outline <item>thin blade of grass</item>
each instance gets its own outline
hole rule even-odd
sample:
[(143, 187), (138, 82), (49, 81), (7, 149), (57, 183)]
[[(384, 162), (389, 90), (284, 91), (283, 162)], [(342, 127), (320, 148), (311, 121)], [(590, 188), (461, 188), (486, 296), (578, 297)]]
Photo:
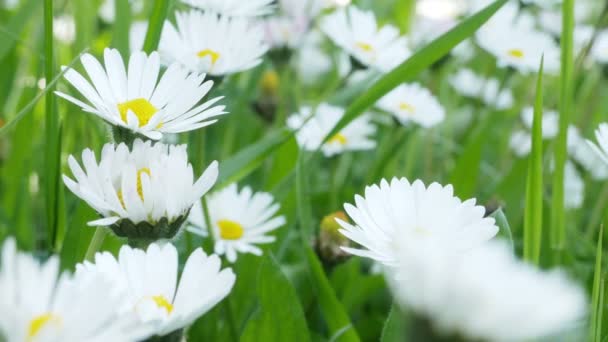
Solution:
[(543, 79), (544, 61), (541, 59), (536, 88), (536, 93), (532, 131), (532, 150), (529, 161), (526, 188), (526, 206), (524, 220), (524, 251), (523, 259), (538, 266), (540, 259), (540, 255), (542, 235), (543, 211), (543, 153), (542, 126), (543, 104)]
[(429, 44), (413, 55), (403, 63), (384, 76), (375, 83), (353, 103), (347, 109), (343, 117), (325, 137), (323, 142), (326, 142), (372, 105), (386, 94), (403, 82), (413, 79), (417, 75), (450, 52), (456, 46), (464, 40), (470, 37), (508, 1), (506, 0), (496, 0), (492, 4), (464, 21), (451, 30)]
[(602, 309), (603, 305), (601, 305), (600, 301), (603, 291), (603, 286), (601, 286), (603, 281), (602, 259), (603, 237), (604, 228), (602, 224), (599, 232), (596, 253), (593, 282), (592, 291), (591, 316), (589, 337), (591, 341), (601, 341), (601, 337), (598, 340), (598, 336), (601, 336), (601, 332)]
[(567, 131), (570, 120), (570, 115), (572, 108), (572, 95), (573, 91), (572, 78), (574, 64), (573, 51), (574, 11), (574, 0), (564, 0), (562, 7), (562, 17), (561, 58), (560, 93), (559, 122), (559, 132), (556, 140), (554, 154), (555, 169), (553, 175), (552, 194), (551, 227), (551, 234), (550, 234), (553, 253), (553, 264), (558, 265), (561, 261), (561, 254), (565, 247), (565, 225), (566, 215), (564, 205), (564, 180), (565, 166), (567, 155)]
[(131, 9), (129, 4), (129, 0), (115, 0), (116, 15), (116, 19), (114, 25), (113, 39), (112, 43), (114, 47), (118, 49), (124, 59), (128, 59), (129, 53), (129, 42), (131, 18)]
[(156, 50), (158, 46), (160, 39), (165, 20), (167, 16), (170, 0), (155, 0), (153, 10), (148, 24), (148, 28), (145, 39), (144, 44), (143, 50), (148, 54)]

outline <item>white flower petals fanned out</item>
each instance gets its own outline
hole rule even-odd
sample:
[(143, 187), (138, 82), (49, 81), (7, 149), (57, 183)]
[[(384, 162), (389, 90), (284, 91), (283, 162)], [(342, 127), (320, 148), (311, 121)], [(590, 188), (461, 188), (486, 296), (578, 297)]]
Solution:
[(118, 51), (114, 49), (104, 49), (104, 67), (90, 54), (82, 55), (81, 61), (91, 82), (73, 69), (68, 70), (64, 77), (88, 102), (84, 102), (62, 92), (55, 93), (80, 107), (85, 111), (95, 114), (112, 125), (123, 127), (154, 140), (160, 139), (163, 133), (177, 133), (190, 131), (213, 124), (217, 121), (216, 117), (226, 113), (223, 106), (214, 106), (221, 98), (214, 98), (200, 105), (196, 105), (208, 94), (213, 84), (212, 80), (204, 82), (205, 74), (190, 73), (176, 64), (170, 65), (160, 78), (160, 58), (156, 51), (147, 56), (144, 52), (133, 52), (126, 68)]
[(9, 238), (3, 243), (0, 276), (0, 335), (8, 341), (50, 342), (55, 341), (90, 341), (97, 342), (112, 341), (127, 342), (144, 339), (149, 333), (150, 329), (148, 325), (138, 323), (135, 316), (130, 312), (119, 313), (115, 309), (120, 306), (123, 298), (119, 293), (106, 291), (112, 284), (104, 277), (92, 275), (76, 279), (66, 274), (59, 275), (59, 259), (54, 256), (41, 265), (32, 255), (17, 252), (14, 238)]
[[(160, 53), (165, 63), (178, 63), (193, 72), (202, 72), (217, 76), (222, 76), (240, 72), (250, 69), (261, 63), (263, 55), (268, 51), (268, 45), (264, 42), (265, 38), (262, 24), (241, 18), (233, 18), (192, 10), (188, 12), (176, 12), (176, 27), (169, 20), (165, 24), (159, 47)], [(200, 34), (210, 31), (214, 34)]]
[(580, 133), (578, 128), (572, 125), (568, 129), (568, 151), (570, 158), (583, 167), (585, 171), (589, 173), (594, 180), (604, 180), (608, 179), (608, 166), (583, 137)]
[(463, 68), (450, 77), (448, 81), (452, 87), (462, 95), (468, 97), (478, 99), (487, 105), (494, 107), (500, 110), (512, 108), (514, 101), (513, 95), (510, 89), (504, 89), (500, 90), (501, 86), (496, 78), (487, 78), (487, 79), (476, 74), (470, 69)]
[[(344, 109), (324, 103), (320, 103), (316, 108), (306, 107), (301, 107), (299, 113), (292, 114), (288, 119), (287, 124), (289, 128), (296, 131), (296, 138), (299, 145), (303, 150), (314, 151), (322, 144), (324, 138), (333, 128), (344, 115)], [(376, 143), (371, 137), (376, 131), (375, 126), (371, 123), (368, 115), (364, 115), (355, 119), (322, 146), (321, 149), (326, 157), (329, 157), (349, 151), (369, 150), (375, 147)]]
[[(255, 255), (262, 255), (262, 250), (255, 245), (275, 242), (275, 237), (268, 234), (286, 224), (284, 216), (275, 216), (281, 207), (275, 202), (271, 194), (263, 192), (253, 192), (251, 188), (247, 187), (242, 188), (240, 193), (236, 184), (232, 184), (217, 192), (208, 195), (207, 200), (215, 245), (215, 253), (226, 256), (229, 262), (235, 262), (239, 253), (251, 253)], [(202, 207), (196, 204), (192, 209), (189, 219), (190, 226), (188, 230), (196, 235), (207, 236), (208, 228), (203, 218)]]
[(229, 294), (235, 282), (235, 276), (231, 268), (221, 269), (221, 259), (216, 255), (206, 255), (200, 247), (190, 255), (186, 262), (178, 284), (178, 253), (175, 247), (169, 243), (163, 246), (153, 243), (145, 251), (124, 246), (120, 250), (118, 260), (109, 253), (97, 253), (94, 263), (86, 262), (77, 266), (77, 278), (92, 275), (101, 275), (111, 280), (114, 291), (125, 292), (125, 300), (115, 309), (119, 313), (134, 311), (142, 324), (148, 323), (155, 328), (146, 337), (154, 335), (165, 335), (189, 325), (209, 310)]
[(129, 151), (125, 144), (106, 144), (102, 150), (101, 160), (97, 163), (94, 153), (87, 148), (82, 154), (83, 170), (72, 155), (68, 160), (74, 179), (64, 176), (63, 181), (71, 191), (86, 202), (102, 216), (100, 220), (89, 222), (89, 225), (109, 225), (126, 218), (134, 223), (145, 221), (155, 223), (165, 217), (171, 222), (187, 213), (194, 203), (202, 197), (214, 184), (218, 175), (218, 163), (213, 161), (197, 181), (194, 178), (192, 166), (188, 163), (186, 145), (175, 145), (171, 146), (160, 143), (153, 144), (149, 141), (145, 142), (138, 139), (134, 143), (133, 150)]
[(413, 122), (423, 127), (428, 128), (435, 126), (444, 121), (445, 117), (445, 110), (434, 95), (427, 89), (422, 87), (420, 84), (415, 83), (413, 84), (402, 84), (390, 92), (378, 101), (377, 106), (381, 109), (390, 113), (404, 125)]
[(273, 2), (275, 0), (249, 0), (245, 1), (241, 0), (180, 0), (184, 3), (197, 9), (225, 16), (234, 17), (256, 17), (272, 13), (274, 9)]
[(383, 72), (388, 72), (407, 59), (411, 55), (407, 40), (399, 35), (399, 31), (395, 26), (387, 25), (379, 28), (374, 14), (370, 11), (363, 11), (352, 5), (347, 8), (338, 10), (322, 19), (320, 25), (322, 31), (336, 44), (365, 66), (374, 68)]
[(390, 183), (383, 179), (380, 184), (366, 187), (364, 197), (355, 195), (355, 205), (345, 203), (344, 207), (353, 224), (337, 220), (342, 227), (340, 232), (354, 242), (360, 245), (363, 249), (342, 247), (346, 251), (355, 255), (371, 258), (388, 266), (396, 266), (398, 262), (398, 251), (404, 247), (397, 244), (402, 238), (414, 243), (430, 240), (440, 242), (446, 241), (449, 249), (455, 253), (466, 251), (482, 244), (496, 235), (498, 230), (493, 218), (484, 218), (485, 207), (475, 205), (475, 198), (463, 202), (454, 195), (452, 185), (443, 186), (435, 182), (427, 187), (419, 180), (411, 183), (405, 178), (399, 179), (395, 178)]
[(507, 244), (498, 240), (490, 241), (467, 253), (454, 256), (443, 243), (401, 241), (405, 243), (399, 254), (399, 268), (386, 275), (396, 297), (403, 307), (429, 319), (437, 330), (448, 336), (461, 336), (470, 340), (506, 342), (529, 341), (565, 332), (581, 325), (586, 311), (586, 300), (584, 291), (560, 271), (544, 272), (517, 260)]

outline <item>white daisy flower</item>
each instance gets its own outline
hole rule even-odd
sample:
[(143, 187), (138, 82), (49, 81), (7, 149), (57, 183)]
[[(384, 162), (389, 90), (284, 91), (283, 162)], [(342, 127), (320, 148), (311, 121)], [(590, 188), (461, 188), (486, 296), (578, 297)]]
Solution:
[(188, 257), (178, 282), (179, 259), (177, 250), (170, 242), (163, 246), (153, 243), (145, 251), (127, 246), (122, 246), (117, 260), (112, 254), (105, 252), (96, 254), (94, 263), (87, 262), (77, 265), (76, 276), (103, 275), (112, 281), (113, 288), (126, 293), (124, 301), (113, 309), (119, 313), (134, 312), (142, 323), (148, 323), (155, 329), (149, 333), (148, 337), (154, 335), (163, 336), (188, 326), (212, 308), (229, 294), (235, 282), (235, 276), (231, 268), (221, 269), (221, 259), (216, 255), (206, 255), (200, 247)]
[(582, 325), (581, 321), (586, 314), (586, 300), (584, 290), (572, 281), (561, 271), (542, 271), (516, 259), (510, 247), (502, 241), (491, 241), (467, 253), (454, 255), (445, 244), (412, 242), (401, 239), (403, 244), (399, 254), (399, 268), (394, 272), (387, 274), (393, 292), (403, 307), (430, 321), (437, 335), (446, 338), (458, 336), (466, 340), (508, 342), (537, 340), (539, 338), (565, 332)]
[(565, 165), (564, 176), (564, 191), (566, 195), (564, 198), (564, 204), (567, 209), (578, 209), (582, 207), (584, 202), (585, 190), (585, 185), (584, 181), (575, 166), (571, 161), (567, 161)]
[(131, 53), (136, 53), (143, 50), (144, 43), (145, 41), (145, 37), (147, 33), (148, 23), (147, 21), (135, 21), (131, 23), (129, 37), (129, 45)]
[(0, 280), (0, 340), (11, 342), (21, 341), (36, 342), (67, 341), (89, 341), (93, 342), (116, 341), (127, 342), (144, 339), (149, 330), (149, 326), (139, 324), (131, 313), (118, 314), (115, 310), (123, 300), (119, 292), (107, 290), (112, 287), (106, 278), (98, 276), (89, 276), (76, 279), (66, 273), (60, 274), (59, 257), (53, 256), (44, 263), (39, 263), (33, 256), (23, 253), (17, 252), (15, 240), (9, 237), (3, 244), (1, 259)]
[(608, 164), (608, 123), (601, 123), (598, 128), (595, 132), (596, 139), (597, 141), (597, 145), (592, 142), (588, 140), (586, 141), (589, 145), (605, 164)]
[(317, 0), (280, 0), (279, 3), (281, 11), (281, 15), (270, 17), (263, 21), (266, 35), (266, 42), (274, 48), (280, 48), (285, 47), (293, 49), (299, 46), (309, 31), (312, 21), (322, 8), (322, 4)]
[(487, 105), (495, 107), (496, 109), (503, 110), (513, 107), (514, 102), (514, 98), (510, 89), (504, 89), (500, 90), (501, 86), (499, 81), (494, 78), (485, 78), (478, 75), (469, 69), (465, 68), (461, 69), (455, 74), (449, 77), (448, 81), (450, 85), (462, 95), (468, 97), (478, 99)]
[(512, 67), (524, 74), (534, 73), (538, 71), (543, 54), (544, 56), (544, 71), (551, 74), (555, 74), (559, 71), (560, 59), (560, 51), (559, 47), (552, 37), (542, 32), (536, 30), (532, 28), (533, 21), (525, 16), (519, 16), (514, 19), (512, 14), (506, 14), (504, 17), (500, 15), (505, 9), (504, 7), (489, 23), (476, 32), (476, 38), (480, 47), (495, 56), (500, 67)]
[(494, 218), (484, 218), (485, 207), (475, 205), (476, 199), (470, 199), (463, 202), (454, 195), (452, 185), (444, 186), (434, 183), (427, 187), (418, 179), (412, 184), (406, 178), (394, 178), (390, 183), (383, 179), (380, 184), (366, 187), (364, 197), (355, 195), (355, 205), (345, 204), (344, 207), (354, 224), (338, 220), (342, 228), (340, 232), (351, 240), (360, 245), (363, 249), (343, 247), (344, 250), (354, 255), (371, 258), (388, 266), (398, 266), (398, 253), (401, 248), (397, 241), (404, 239), (414, 244), (426, 241), (445, 242), (449, 250), (456, 252), (466, 251), (482, 244), (496, 235), (498, 231)]
[[(254, 23), (246, 19), (225, 17), (210, 13), (203, 13), (193, 10), (188, 12), (176, 12), (176, 19), (177, 27), (167, 20), (165, 24), (159, 47), (160, 52), (164, 60), (170, 63), (177, 62), (193, 72), (204, 72), (216, 76), (221, 76), (241, 72), (252, 68), (261, 63), (263, 55), (268, 51), (268, 47), (264, 41), (265, 38), (263, 28), (260, 23)], [(201, 32), (213, 32), (213, 34), (201, 34)]]
[[(98, 15), (104, 22), (109, 23), (114, 23), (116, 14), (115, 4), (115, 0), (103, 0), (103, 2), (99, 9)], [(131, 8), (132, 15), (136, 15), (142, 12), (144, 7), (144, 0), (128, 0)]]
[(570, 158), (583, 167), (590, 175), (593, 180), (604, 180), (608, 179), (608, 166), (595, 152), (581, 135), (577, 127), (571, 125), (568, 129), (568, 151)]
[[(333, 106), (326, 103), (321, 103), (315, 108), (305, 106), (301, 108), (299, 112), (291, 115), (287, 121), (287, 126), (293, 130), (297, 130), (296, 135), (296, 139), (301, 149), (309, 151), (316, 151), (322, 143), (324, 138), (333, 128), (344, 115), (344, 109), (339, 107)], [(376, 128), (371, 124), (370, 119), (367, 115), (363, 115), (354, 120), (323, 145), (321, 149), (326, 157), (328, 157), (348, 151), (369, 150), (375, 147), (376, 143), (370, 136), (375, 133)]]
[(404, 84), (400, 85), (383, 97), (377, 103), (377, 107), (392, 114), (402, 125), (408, 125), (411, 121), (423, 127), (428, 128), (435, 126), (444, 121), (445, 117), (445, 110), (436, 97), (427, 89), (416, 83), (411, 84)]
[[(559, 116), (556, 111), (552, 110), (543, 109), (542, 122), (542, 133), (543, 139), (552, 139), (556, 137), (558, 133), (559, 129)], [(524, 125), (531, 132), (533, 127), (534, 112), (534, 108), (529, 106), (524, 108), (521, 114), (521, 118)]]
[(509, 141), (509, 145), (511, 149), (515, 154), (516, 156), (521, 157), (525, 157), (530, 153), (532, 145), (532, 139), (531, 135), (527, 131), (521, 130), (517, 130), (512, 133)]
[(305, 36), (298, 49), (295, 58), (291, 61), (295, 64), (294, 68), (297, 70), (299, 79), (306, 85), (311, 85), (321, 80), (329, 74), (330, 74), (333, 68), (337, 66), (339, 77), (345, 77), (350, 72), (352, 68), (349, 56), (345, 53), (338, 53), (334, 60), (331, 55), (324, 51), (323, 46), (325, 37), (320, 32), (315, 30), (310, 32)]
[(399, 30), (395, 27), (387, 24), (379, 29), (374, 13), (370, 11), (363, 11), (354, 5), (347, 8), (338, 10), (332, 14), (325, 17), (321, 20), (321, 29), (333, 42), (344, 50), (366, 67), (372, 67), (383, 72), (388, 72), (406, 60), (411, 55), (406, 38), (399, 36)]
[(272, 13), (274, 9), (273, 2), (275, 0), (249, 0), (245, 1), (239, 0), (180, 0), (184, 3), (197, 9), (210, 12), (224, 16), (235, 17), (254, 17), (261, 16)]
[(90, 84), (81, 74), (70, 68), (64, 76), (87, 100), (89, 104), (61, 92), (56, 92), (56, 94), (79, 106), (85, 111), (97, 115), (112, 125), (127, 129), (152, 139), (157, 140), (161, 138), (163, 133), (179, 133), (193, 130), (213, 124), (218, 120), (212, 118), (225, 113), (224, 106), (211, 107), (222, 98), (220, 97), (210, 100), (200, 105), (197, 105), (208, 93), (214, 83), (211, 81), (204, 82), (205, 75), (191, 74), (175, 64), (171, 65), (158, 81), (160, 69), (160, 57), (155, 51), (149, 56), (142, 52), (133, 53), (129, 61), (128, 70), (126, 70), (120, 53), (114, 49), (104, 49), (105, 68), (90, 54), (83, 55), (80, 60), (91, 80)]
[[(275, 203), (271, 194), (263, 192), (253, 192), (251, 188), (245, 187), (239, 192), (236, 184), (232, 184), (225, 188), (208, 196), (207, 201), (215, 246), (215, 253), (226, 256), (230, 263), (236, 262), (238, 253), (251, 253), (255, 255), (262, 255), (262, 250), (255, 245), (275, 242), (275, 237), (266, 234), (284, 225), (286, 221), (283, 216), (275, 216), (279, 209), (279, 204)], [(208, 229), (202, 215), (202, 206), (193, 208), (193, 213), (189, 219), (191, 226), (187, 229), (192, 233), (206, 237)]]
[(136, 231), (142, 234), (152, 234), (156, 239), (173, 237), (186, 219), (191, 206), (204, 195), (214, 184), (218, 175), (218, 164), (214, 161), (196, 182), (193, 176), (192, 166), (188, 163), (186, 145), (174, 145), (170, 146), (160, 143), (152, 145), (150, 141), (144, 142), (138, 139), (134, 143), (132, 151), (124, 144), (116, 145), (109, 143), (103, 147), (100, 163), (97, 163), (94, 152), (87, 148), (82, 154), (83, 170), (72, 155), (67, 160), (76, 181), (63, 175), (64, 183), (74, 194), (82, 199), (101, 215), (101, 219), (89, 222), (90, 226), (110, 226), (118, 236), (136, 237)]
[(53, 19), (53, 35), (56, 40), (64, 44), (69, 45), (73, 43), (75, 39), (76, 30), (75, 23), (73, 16), (68, 14), (64, 14), (59, 16), (58, 16)]

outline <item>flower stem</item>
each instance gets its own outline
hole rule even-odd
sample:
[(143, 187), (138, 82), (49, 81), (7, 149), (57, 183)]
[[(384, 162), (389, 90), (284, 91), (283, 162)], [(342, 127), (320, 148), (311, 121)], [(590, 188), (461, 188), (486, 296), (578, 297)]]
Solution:
[(85, 256), (85, 260), (92, 261), (96, 252), (99, 250), (104, 240), (107, 233), (107, 228), (103, 227), (97, 227), (93, 237), (87, 249)]

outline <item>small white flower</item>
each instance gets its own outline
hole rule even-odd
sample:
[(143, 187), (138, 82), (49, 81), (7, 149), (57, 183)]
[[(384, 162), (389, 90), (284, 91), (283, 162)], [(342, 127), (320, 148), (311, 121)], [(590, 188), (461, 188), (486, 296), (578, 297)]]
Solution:
[(528, 15), (518, 14), (517, 5), (504, 6), (486, 25), (476, 32), (476, 38), (479, 45), (485, 50), (496, 57), (499, 67), (512, 67), (522, 73), (527, 74), (537, 72), (540, 66), (541, 58), (544, 54), (544, 72), (552, 74), (557, 73), (559, 69), (559, 63), (560, 49), (552, 37), (533, 28), (533, 21)]
[(304, 38), (296, 52), (295, 58), (292, 61), (300, 79), (304, 84), (309, 85), (313, 84), (321, 80), (330, 73), (336, 64), (339, 76), (344, 77), (352, 70), (351, 63), (348, 53), (340, 52), (333, 60), (331, 55), (324, 51), (323, 46), (325, 37), (319, 31), (315, 30), (309, 32)]
[[(254, 23), (246, 19), (218, 16), (213, 13), (202, 13), (195, 10), (187, 12), (176, 12), (176, 26), (167, 20), (164, 27), (159, 47), (160, 52), (164, 60), (169, 63), (179, 63), (191, 71), (207, 73), (216, 76), (222, 76), (244, 71), (252, 68), (261, 63), (263, 55), (268, 51), (268, 47), (264, 41), (265, 38), (263, 28), (260, 23)], [(211, 32), (214, 34), (201, 34), (201, 32)]]
[(273, 1), (275, 0), (249, 0), (245, 1), (241, 0), (180, 0), (184, 3), (197, 9), (225, 16), (236, 17), (255, 17), (269, 14), (274, 10)]
[(16, 8), (19, 3), (19, 0), (0, 0), (0, 5), (3, 5), (3, 7), (9, 10)]
[(561, 271), (541, 271), (528, 264), (518, 261), (507, 244), (501, 241), (490, 241), (466, 253), (454, 255), (445, 244), (412, 242), (401, 239), (403, 243), (399, 258), (399, 268), (386, 275), (396, 297), (404, 308), (430, 320), (438, 335), (463, 337), (467, 340), (507, 342), (529, 341), (570, 330), (584, 318), (586, 310), (586, 300), (584, 290), (574, 283)]
[(592, 149), (593, 149), (597, 156), (599, 156), (604, 163), (608, 165), (608, 123), (601, 123), (598, 128), (595, 132), (596, 139), (597, 141), (597, 145), (592, 142), (588, 140), (587, 142)]
[(64, 44), (68, 45), (73, 43), (75, 39), (75, 22), (73, 16), (66, 14), (53, 18), (53, 34), (56, 40)]
[(584, 201), (585, 191), (585, 185), (584, 181), (574, 165), (571, 161), (567, 161), (565, 165), (564, 176), (564, 190), (565, 194), (564, 199), (564, 204), (566, 208), (571, 209), (578, 209), (582, 207)]
[(163, 133), (179, 133), (193, 130), (213, 124), (218, 120), (212, 118), (225, 113), (224, 106), (213, 106), (221, 97), (216, 98), (199, 105), (199, 101), (206, 96), (213, 85), (212, 81), (203, 82), (205, 76), (187, 72), (176, 64), (169, 66), (159, 81), (160, 65), (160, 57), (155, 51), (149, 56), (142, 52), (136, 52), (130, 58), (127, 70), (119, 53), (116, 49), (104, 49), (105, 68), (90, 54), (83, 55), (81, 61), (91, 81), (91, 84), (79, 73), (72, 69), (68, 70), (64, 76), (86, 99), (90, 105), (64, 93), (56, 92), (56, 94), (79, 106), (85, 111), (97, 115), (112, 125), (122, 127), (155, 140), (161, 139)]
[(464, 96), (478, 99), (487, 105), (492, 106), (500, 110), (511, 108), (513, 106), (514, 100), (513, 95), (510, 89), (502, 89), (499, 94), (500, 83), (497, 79), (491, 78), (486, 79), (476, 74), (471, 69), (462, 68), (455, 74), (449, 77), (448, 81), (452, 87)]
[(516, 156), (521, 157), (525, 157), (530, 153), (532, 145), (531, 139), (532, 139), (531, 135), (527, 131), (521, 130), (517, 130), (512, 133), (509, 141), (509, 145), (511, 149), (512, 149)]
[(279, 6), (281, 11), (280, 15), (269, 17), (263, 21), (265, 29), (267, 43), (274, 48), (286, 47), (293, 49), (299, 47), (309, 30), (314, 18), (322, 10), (322, 3), (318, 0), (279, 0)]
[[(549, 110), (543, 109), (542, 122), (542, 133), (543, 139), (552, 139), (556, 137), (558, 133), (559, 129), (559, 116), (557, 112), (553, 110)], [(534, 112), (534, 107), (527, 107), (523, 109), (521, 114), (521, 118), (526, 128), (531, 131), (533, 126)]]
[(435, 126), (444, 121), (445, 117), (445, 110), (434, 95), (428, 89), (424, 88), (419, 84), (415, 83), (411, 84), (401, 84), (378, 101), (377, 106), (381, 109), (390, 113), (398, 119), (401, 124), (406, 125), (413, 122), (423, 127), (428, 128)]
[[(104, 1), (99, 9), (99, 15), (102, 20), (107, 23), (114, 23), (116, 14), (115, 4), (115, 0), (102, 0)], [(142, 12), (144, 7), (144, 0), (129, 0), (130, 7), (133, 15), (136, 15)]]
[(475, 198), (463, 202), (454, 195), (452, 185), (444, 186), (434, 183), (427, 187), (418, 179), (412, 184), (406, 178), (399, 179), (395, 178), (390, 183), (383, 179), (380, 184), (366, 187), (364, 197), (355, 195), (355, 205), (345, 204), (344, 208), (354, 223), (350, 224), (341, 220), (337, 220), (342, 227), (341, 233), (364, 248), (363, 249), (343, 247), (344, 250), (352, 254), (373, 259), (389, 266), (397, 266), (399, 262), (398, 253), (403, 246), (398, 243), (403, 239), (415, 244), (427, 241), (445, 242), (448, 249), (456, 253), (468, 250), (482, 244), (496, 235), (498, 231), (494, 218), (484, 218), (485, 207), (475, 205)]
[(117, 313), (116, 309), (123, 299), (119, 292), (108, 291), (112, 284), (103, 277), (93, 275), (76, 279), (66, 273), (60, 274), (59, 257), (53, 256), (44, 263), (39, 263), (33, 256), (18, 252), (14, 238), (9, 238), (4, 243), (2, 248), (0, 276), (0, 340), (11, 342), (26, 341), (30, 342), (83, 341), (99, 342), (112, 341), (127, 342), (144, 339), (150, 327), (139, 324), (131, 313)]
[(592, 179), (597, 180), (604, 180), (608, 179), (608, 166), (595, 152), (581, 135), (577, 127), (571, 125), (568, 129), (568, 151), (570, 158), (580, 165), (590, 174)]
[(608, 64), (608, 30), (603, 29), (599, 32), (595, 42), (590, 52), (593, 59), (599, 63), (604, 64)]
[(212, 308), (229, 294), (235, 282), (235, 276), (231, 268), (221, 269), (221, 259), (216, 255), (207, 256), (199, 247), (188, 257), (178, 282), (178, 270), (179, 266), (178, 253), (175, 247), (169, 243), (163, 246), (153, 243), (145, 251), (124, 246), (120, 249), (118, 260), (111, 254), (106, 252), (96, 254), (94, 263), (87, 262), (77, 265), (76, 276), (101, 275), (111, 280), (113, 290), (126, 293), (125, 298), (121, 305), (114, 308), (117, 313), (134, 312), (142, 323), (148, 323), (155, 328), (147, 336), (156, 335), (162, 336), (189, 325)]
[[(215, 253), (226, 256), (229, 262), (235, 262), (237, 258), (237, 253), (251, 253), (255, 255), (262, 255), (262, 250), (255, 245), (274, 242), (276, 237), (266, 234), (284, 225), (286, 221), (283, 216), (275, 216), (279, 209), (279, 204), (275, 203), (271, 194), (263, 192), (254, 193), (251, 188), (245, 187), (239, 192), (236, 184), (232, 184), (225, 188), (208, 196), (207, 201), (215, 246)], [(196, 235), (206, 236), (208, 229), (203, 218), (202, 206), (198, 205), (193, 210), (189, 219), (191, 226), (187, 229)]]
[[(324, 138), (333, 128), (344, 115), (344, 109), (324, 103), (320, 103), (317, 108), (305, 107), (300, 108), (299, 113), (295, 113), (290, 116), (287, 121), (287, 125), (293, 130), (297, 130), (296, 135), (296, 139), (301, 148), (308, 151), (316, 151), (322, 143)], [(328, 157), (348, 151), (366, 150), (373, 149), (376, 145), (375, 141), (369, 137), (375, 133), (375, 127), (370, 123), (370, 119), (366, 114), (355, 119), (323, 145), (321, 149), (326, 157)]]
[(150, 141), (144, 142), (138, 139), (134, 143), (132, 151), (124, 144), (116, 145), (109, 143), (103, 147), (100, 163), (97, 163), (94, 152), (86, 148), (82, 154), (83, 170), (71, 154), (67, 161), (76, 180), (63, 176), (64, 183), (76, 195), (85, 201), (104, 218), (90, 222), (90, 226), (109, 226), (126, 219), (135, 224), (143, 221), (154, 224), (165, 218), (170, 224), (186, 215), (194, 203), (202, 197), (214, 184), (218, 175), (218, 164), (214, 161), (198, 180), (194, 180), (192, 166), (188, 163), (186, 145), (176, 145), (170, 146), (159, 143), (152, 145)]
[(388, 72), (406, 60), (411, 55), (406, 38), (399, 36), (399, 30), (395, 27), (387, 24), (379, 29), (374, 13), (370, 11), (363, 11), (355, 6), (349, 6), (348, 8), (336, 10), (333, 14), (324, 17), (321, 22), (321, 30), (336, 44), (365, 66), (374, 68), (384, 72)]

